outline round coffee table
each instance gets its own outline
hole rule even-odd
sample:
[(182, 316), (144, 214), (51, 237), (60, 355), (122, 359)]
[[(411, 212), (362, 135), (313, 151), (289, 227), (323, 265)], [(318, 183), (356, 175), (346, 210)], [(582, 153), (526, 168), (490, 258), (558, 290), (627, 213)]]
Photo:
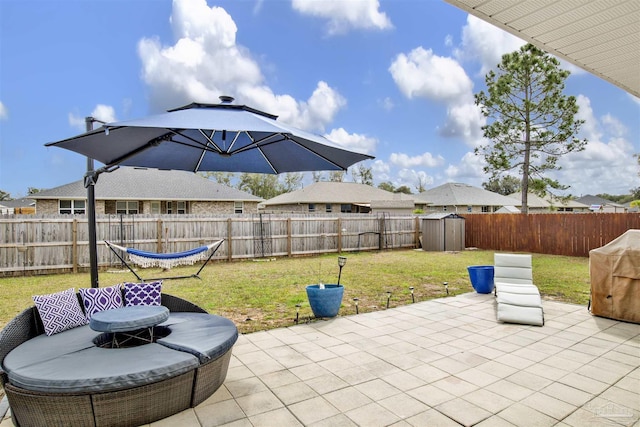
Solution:
[(112, 334), (110, 346), (114, 348), (120, 347), (133, 339), (148, 343), (154, 342), (154, 327), (159, 324), (165, 321), (169, 318), (169, 309), (164, 306), (129, 306), (98, 312), (92, 315), (89, 324), (90, 328), (96, 331), (108, 333)]

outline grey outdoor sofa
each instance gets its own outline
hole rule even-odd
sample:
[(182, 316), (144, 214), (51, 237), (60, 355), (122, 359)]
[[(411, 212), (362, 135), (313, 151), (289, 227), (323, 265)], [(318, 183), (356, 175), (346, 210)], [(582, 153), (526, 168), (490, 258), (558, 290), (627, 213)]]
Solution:
[(31, 306), (12, 319), (0, 333), (0, 381), (6, 392), (15, 426), (30, 426), (70, 425), (77, 426), (135, 426), (150, 423), (199, 404), (212, 395), (225, 381), (233, 346), (238, 338), (237, 328), (229, 319), (209, 314), (198, 306), (174, 296), (163, 294), (161, 304), (170, 309), (169, 319), (160, 326), (167, 328), (169, 334), (153, 343), (133, 347), (113, 349), (95, 346), (95, 340), (101, 334), (90, 329), (88, 324), (46, 337), (37, 309)]

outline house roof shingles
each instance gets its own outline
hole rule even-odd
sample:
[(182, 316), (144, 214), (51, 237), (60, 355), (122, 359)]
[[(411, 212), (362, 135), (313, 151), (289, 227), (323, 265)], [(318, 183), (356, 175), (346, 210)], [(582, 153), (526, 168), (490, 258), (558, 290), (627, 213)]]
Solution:
[[(263, 201), (261, 198), (228, 186), (217, 183), (196, 174), (189, 172), (171, 170), (143, 169), (127, 167), (121, 167), (112, 172), (100, 174), (95, 189), (96, 199), (105, 200), (173, 200), (214, 201)], [(74, 182), (37, 193), (29, 197), (35, 199), (86, 199), (87, 193), (82, 180)]]
[[(532, 193), (528, 193), (527, 203), (529, 208), (542, 208), (544, 209), (552, 207), (559, 207), (579, 209), (587, 209), (589, 206), (576, 200), (566, 200), (558, 199), (550, 195), (544, 198), (542, 198)], [(522, 193), (518, 192), (509, 195), (508, 197), (511, 197), (521, 202)]]
[(312, 203), (327, 203), (344, 204), (348, 203), (361, 204), (369, 204), (373, 200), (413, 200), (415, 196), (398, 193), (393, 193), (369, 185), (354, 183), (320, 181), (299, 190), (279, 195), (264, 202), (265, 207), (266, 206)]
[(435, 206), (519, 206), (522, 204), (512, 198), (466, 184), (460, 183), (448, 183), (425, 191), (417, 195), (417, 198)]

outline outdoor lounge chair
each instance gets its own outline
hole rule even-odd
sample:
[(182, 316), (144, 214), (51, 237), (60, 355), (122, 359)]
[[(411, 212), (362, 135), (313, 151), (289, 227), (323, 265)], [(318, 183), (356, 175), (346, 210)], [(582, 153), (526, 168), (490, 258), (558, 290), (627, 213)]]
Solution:
[(544, 326), (544, 316), (541, 297), (538, 288), (533, 283), (531, 255), (527, 254), (507, 254), (495, 253), (494, 258), (494, 280), (497, 309), (497, 320), (501, 322)]

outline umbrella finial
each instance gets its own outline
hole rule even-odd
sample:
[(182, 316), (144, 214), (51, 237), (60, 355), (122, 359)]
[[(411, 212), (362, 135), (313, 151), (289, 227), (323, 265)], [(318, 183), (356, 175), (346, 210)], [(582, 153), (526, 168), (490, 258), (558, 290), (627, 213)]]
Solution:
[(225, 104), (229, 104), (233, 102), (234, 100), (235, 99), (231, 96), (223, 95), (221, 96), (219, 96), (221, 103)]

